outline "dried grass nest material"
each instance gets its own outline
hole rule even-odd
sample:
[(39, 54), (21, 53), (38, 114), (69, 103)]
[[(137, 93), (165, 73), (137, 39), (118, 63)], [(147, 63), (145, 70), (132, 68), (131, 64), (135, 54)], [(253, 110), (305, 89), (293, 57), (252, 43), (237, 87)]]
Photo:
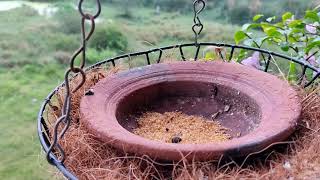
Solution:
[[(107, 71), (103, 69), (98, 69), (87, 73), (87, 80), (85, 84), (72, 98), (72, 104), (71, 125), (64, 138), (59, 142), (66, 153), (66, 159), (65, 164), (66, 168), (80, 179), (117, 179), (121, 180), (126, 179), (161, 179), (159, 180), (174, 179), (182, 180), (189, 179), (265, 179), (271, 180), (286, 179), (320, 179), (320, 88), (318, 87), (311, 89), (299, 90), (302, 101), (303, 108), (297, 131), (287, 141), (274, 144), (272, 145), (278, 145), (278, 148), (271, 147), (270, 150), (256, 156), (252, 153), (246, 158), (237, 161), (233, 160), (204, 162), (189, 162), (185, 161), (164, 163), (155, 161), (146, 156), (139, 156), (120, 153), (105, 143), (100, 141), (93, 135), (88, 132), (82, 123), (79, 108), (80, 101), (85, 92), (98, 82), (101, 79), (119, 71), (120, 69), (114, 69)], [(47, 111), (48, 115), (46, 119), (51, 134), (52, 134), (54, 125), (60, 113), (64, 96), (62, 88), (56, 95), (51, 106)], [(71, 80), (72, 87), (76, 86), (80, 79)], [(61, 174), (57, 172), (56, 179), (63, 179)]]
[(137, 119), (138, 127), (132, 132), (135, 134), (143, 137), (149, 139), (162, 142), (170, 143), (193, 144), (198, 144), (218, 142), (229, 140), (232, 137), (227, 133), (228, 129), (224, 127), (217, 121), (209, 120), (199, 116), (192, 116), (185, 114), (181, 112), (167, 112), (163, 113), (151, 112), (147, 112)]

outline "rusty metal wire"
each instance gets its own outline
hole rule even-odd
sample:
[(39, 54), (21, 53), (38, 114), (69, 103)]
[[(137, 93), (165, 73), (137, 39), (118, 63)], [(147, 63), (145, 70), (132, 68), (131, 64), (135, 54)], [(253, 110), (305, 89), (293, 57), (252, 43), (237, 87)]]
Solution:
[(204, 26), (201, 21), (199, 15), (205, 8), (206, 6), (206, 4), (204, 0), (195, 0), (193, 3), (194, 13), (194, 17), (193, 22), (194, 20), (194, 26), (193, 24), (192, 29), (195, 35), (195, 44), (198, 44), (199, 35), (200, 35), (204, 27)]
[[(86, 62), (86, 46), (87, 42), (91, 37), (94, 32), (95, 28), (95, 19), (98, 18), (101, 12), (101, 5), (100, 0), (96, 0), (97, 10), (93, 16), (92, 14), (83, 12), (83, 4), (84, 0), (80, 0), (78, 4), (78, 9), (81, 16), (81, 30), (82, 40), (80, 48), (74, 53), (70, 61), (70, 68), (66, 71), (64, 79), (65, 93), (64, 102), (63, 107), (61, 111), (61, 115), (58, 119), (54, 126), (54, 129), (52, 137), (52, 141), (50, 146), (47, 152), (47, 160), (50, 164), (54, 164), (52, 159), (50, 155), (53, 151), (58, 151), (59, 155), (60, 155), (59, 159), (59, 163), (63, 164), (66, 158), (64, 150), (60, 146), (59, 142), (64, 136), (68, 129), (70, 125), (70, 121), (71, 103), (72, 94), (78, 91), (82, 87), (86, 80), (86, 75), (84, 69)], [(71, 75), (76, 75), (81, 77), (81, 82), (73, 89), (71, 89), (69, 80)], [(85, 28), (86, 21), (90, 21), (90, 28), (89, 32), (86, 32), (86, 26)], [(79, 58), (80, 60), (80, 64), (78, 67), (74, 64)], [(61, 125), (62, 129), (59, 128)], [(78, 57), (81, 55), (81, 58)]]

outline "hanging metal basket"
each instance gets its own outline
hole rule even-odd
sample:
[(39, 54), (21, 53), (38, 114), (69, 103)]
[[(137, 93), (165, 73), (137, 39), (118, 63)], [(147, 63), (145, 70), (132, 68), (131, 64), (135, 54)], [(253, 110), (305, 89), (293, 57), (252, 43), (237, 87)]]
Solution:
[[(299, 82), (302, 86), (307, 87), (314, 85), (319, 77), (320, 73), (317, 68), (311, 65), (306, 61), (298, 60), (298, 59), (266, 50), (250, 47), (229, 44), (209, 42), (198, 42), (198, 36), (202, 30), (203, 26), (198, 16), (205, 6), (204, 4), (197, 10), (195, 7), (195, 16), (193, 29), (195, 33), (195, 42), (193, 43), (180, 44), (152, 49), (145, 51), (131, 53), (103, 60), (100, 62), (82, 70), (85, 64), (83, 60), (79, 68), (74, 67), (74, 62), (77, 56), (83, 53), (85, 60), (85, 53), (86, 41), (89, 40), (94, 30), (94, 20), (99, 16), (101, 8), (100, 3), (98, 0), (98, 12), (94, 15), (83, 13), (81, 6), (82, 2), (81, 0), (79, 4), (79, 10), (82, 16), (82, 24), (83, 44), (75, 54), (71, 61), (71, 67), (67, 72), (65, 78), (65, 83), (63, 83), (57, 87), (47, 96), (40, 109), (38, 116), (38, 120), (37, 129), (41, 144), (47, 156), (48, 162), (56, 167), (69, 179), (77, 179), (77, 177), (68, 170), (64, 163), (65, 155), (63, 150), (56, 141), (67, 131), (70, 121), (66, 118), (70, 109), (70, 94), (67, 94), (64, 106), (63, 115), (59, 121), (60, 121), (66, 125), (62, 133), (58, 134), (56, 128), (53, 134), (49, 129), (48, 120), (46, 117), (46, 113), (52, 99), (61, 87), (69, 89), (69, 81), (73, 81), (69, 77), (70, 72), (74, 72), (76, 74), (73, 78), (78, 75), (85, 77), (85, 73), (91, 70), (102, 67), (116, 67), (128, 61), (135, 62), (140, 62), (139, 66), (162, 63), (165, 58), (165, 55), (176, 51), (176, 59), (182, 61), (194, 60), (196, 61), (202, 58), (202, 49), (210, 46), (223, 49), (224, 53), (221, 51), (218, 52), (219, 58), (224, 61), (231, 61), (240, 50), (245, 50), (253, 52), (260, 52), (264, 62), (262, 71), (272, 73), (276, 68), (273, 67), (274, 63), (280, 61), (293, 62), (301, 66)], [(87, 19), (91, 22), (92, 28), (88, 34), (86, 35), (84, 23)], [(306, 76), (307, 72), (315, 74), (312, 78), (307, 79)], [(203, 1), (195, 1), (195, 3), (204, 3)], [(141, 60), (143, 60), (143, 64), (141, 64)], [(80, 86), (84, 83), (82, 82)]]
[[(280, 59), (293, 62), (302, 66), (301, 77), (302, 80), (308, 70), (313, 72), (317, 72), (317, 75), (313, 77), (310, 81), (306, 82), (305, 87), (311, 86), (317, 79), (320, 75), (316, 68), (304, 62), (298, 60), (294, 58), (290, 57), (266, 50), (249, 47), (228, 44), (210, 43), (200, 43), (198, 44), (192, 43), (187, 44), (181, 44), (177, 45), (158, 48), (145, 51), (132, 53), (104, 60), (96, 64), (91, 66), (86, 69), (88, 71), (97, 68), (105, 66), (117, 67), (118, 63), (119, 65), (121, 61), (127, 61), (129, 57), (133, 61), (139, 59), (133, 57), (140, 57), (139, 60), (144, 59), (145, 61), (145, 65), (149, 65), (155, 63), (161, 63), (163, 55), (168, 51), (175, 49), (178, 50), (181, 61), (186, 61), (187, 59), (184, 52), (184, 48), (189, 47), (195, 48), (195, 56), (190, 58), (198, 59), (199, 53), (201, 47), (211, 46), (220, 47), (227, 49), (228, 55), (228, 60), (231, 60), (235, 52), (242, 49), (259, 52), (267, 57), (266, 65), (263, 70), (269, 73), (271, 61), (276, 59), (278, 60)], [(51, 143), (52, 135), (49, 131), (45, 116), (46, 109), (49, 105), (49, 103), (52, 98), (60, 88), (64, 86), (64, 83), (59, 86), (48, 95), (41, 107), (38, 117), (38, 133), (42, 147), (47, 154)], [(51, 164), (55, 165), (66, 177), (72, 179), (76, 179), (76, 177), (64, 166), (53, 152), (49, 153)], [(156, 59), (151, 59), (150, 55), (156, 53), (159, 55)], [(225, 57), (222, 58), (225, 59)]]

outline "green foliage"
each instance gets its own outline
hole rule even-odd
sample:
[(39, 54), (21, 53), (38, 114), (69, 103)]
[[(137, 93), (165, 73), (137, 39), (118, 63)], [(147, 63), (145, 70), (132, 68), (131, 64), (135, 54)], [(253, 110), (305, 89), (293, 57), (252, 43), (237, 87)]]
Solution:
[(90, 45), (94, 48), (100, 51), (104, 50), (109, 49), (113, 50), (117, 52), (122, 52), (127, 50), (128, 46), (128, 42), (127, 38), (119, 29), (114, 26), (107, 26), (109, 27), (100, 28), (96, 29), (95, 33), (90, 41)]
[(71, 52), (76, 50), (80, 45), (79, 38), (78, 38), (75, 36), (68, 35), (62, 34), (53, 34), (48, 37), (48, 40), (52, 46), (55, 51), (64, 51)]
[(110, 50), (106, 50), (98, 51), (96, 49), (90, 48), (87, 51), (87, 56), (86, 61), (87, 59), (88, 64), (94, 64), (98, 62), (115, 56), (116, 54), (116, 52)]
[(290, 62), (289, 67), (288, 77), (287, 78), (289, 82), (293, 82), (297, 81), (297, 72), (296, 63), (292, 62)]
[[(275, 44), (279, 46), (281, 50), (286, 52), (292, 50), (301, 58), (302, 58), (312, 52), (318, 51), (320, 47), (320, 36), (319, 32), (320, 28), (319, 21), (319, 16), (316, 11), (306, 11), (304, 18), (299, 19), (295, 19), (295, 16), (291, 12), (287, 12), (282, 15), (281, 21), (273, 22), (275, 19), (274, 17), (268, 18), (264, 21), (258, 22), (260, 23), (255, 22), (252, 24), (245, 24), (241, 31), (237, 31), (235, 34), (235, 39), (236, 43), (242, 42), (249, 39), (252, 40), (252, 46), (261, 47), (264, 43)], [(262, 37), (253, 37), (252, 34), (256, 34), (256, 30), (262, 30), (263, 34), (262, 35), (263, 40), (257, 39)], [(259, 18), (253, 18), (257, 21)], [(259, 15), (260, 18), (263, 17)]]
[(124, 9), (119, 16), (125, 18), (129, 19), (133, 19), (134, 18), (134, 14), (131, 9), (131, 6), (132, 8), (134, 2), (131, 0), (122, 0), (120, 6), (124, 8)]
[(155, 3), (158, 5), (163, 9), (167, 11), (173, 12), (174, 11), (180, 10), (181, 11), (185, 11), (190, 9), (191, 5), (190, 1), (186, 0), (162, 0)]
[(235, 34), (234, 38), (236, 43), (237, 44), (238, 44), (242, 41), (247, 38), (246, 33), (242, 31), (237, 31)]
[(71, 58), (72, 54), (67, 52), (62, 51), (58, 51), (54, 53), (53, 56), (56, 61), (61, 64), (68, 64)]
[(210, 51), (209, 51), (205, 53), (204, 59), (207, 61), (215, 60), (216, 58), (216, 54), (214, 52)]
[(227, 16), (230, 17), (230, 22), (234, 24), (242, 24), (249, 21), (250, 17), (250, 12), (247, 4), (243, 4), (235, 6), (232, 10), (228, 11), (228, 12)]
[(229, 22), (236, 24), (243, 24), (249, 22), (251, 17), (258, 12), (262, 13), (253, 18), (253, 21), (256, 21), (263, 17), (260, 15), (262, 14), (266, 17), (270, 17), (276, 14), (281, 14), (287, 11), (293, 12), (298, 18), (304, 14), (305, 9), (311, 8), (314, 4), (308, 0), (270, 0), (266, 1), (260, 0), (230, 0), (226, 1), (213, 1), (214, 4), (213, 8), (220, 8), (224, 10), (221, 17), (229, 17)]
[(263, 17), (265, 15), (259, 14), (258, 14), (254, 16), (253, 19), (254, 22), (257, 21)]
[(59, 11), (58, 11), (56, 16), (54, 17), (56, 18), (58, 23), (59, 23), (59, 30), (67, 34), (72, 34), (79, 33), (81, 32), (80, 25), (80, 16), (79, 16), (77, 11), (73, 9), (73, 7), (69, 4), (63, 4), (59, 6)]
[(19, 15), (24, 16), (37, 16), (38, 14), (38, 12), (34, 9), (28, 6), (24, 5), (20, 8), (19, 8), (20, 10), (18, 11)]
[[(315, 56), (313, 59), (319, 58), (320, 54), (316, 54), (320, 49), (320, 23), (319, 25), (320, 14), (315, 10), (307, 10), (302, 18), (297, 18), (293, 13), (289, 12), (284, 13), (280, 19), (274, 16), (263, 19), (264, 16), (260, 14), (253, 17), (253, 23), (243, 25), (242, 30), (235, 32), (234, 39), (237, 44), (242, 43), (247, 46), (251, 46), (260, 48), (266, 44), (268, 46), (272, 45), (276, 47), (281, 51), (287, 54), (291, 55), (309, 63), (314, 66), (320, 67), (320, 64), (317, 64), (316, 60), (311, 61), (307, 61), (308, 57)], [(296, 69), (295, 65), (291, 63), (289, 68), (288, 79), (291, 81), (296, 80)]]

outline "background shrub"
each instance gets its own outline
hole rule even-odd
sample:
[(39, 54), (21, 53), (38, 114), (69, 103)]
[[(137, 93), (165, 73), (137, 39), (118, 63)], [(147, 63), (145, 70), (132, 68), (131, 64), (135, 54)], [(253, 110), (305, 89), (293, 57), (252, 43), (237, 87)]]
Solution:
[(57, 21), (58, 21), (59, 26), (59, 30), (64, 33), (69, 34), (80, 33), (81, 30), (80, 25), (80, 17), (77, 11), (73, 9), (73, 7), (69, 4), (65, 4), (63, 5), (59, 5), (59, 9), (55, 16)]
[(61, 64), (68, 64), (71, 58), (72, 54), (70, 52), (58, 51), (54, 53), (53, 56), (56, 61)]
[(86, 59), (88, 64), (94, 64), (105, 59), (110, 58), (116, 55), (116, 52), (115, 51), (107, 50), (97, 51), (96, 49), (90, 48), (89, 48), (86, 53), (87, 59)]
[(50, 41), (49, 42), (53, 48), (54, 51), (61, 51), (72, 52), (76, 50), (76, 49), (80, 47), (79, 41), (77, 37), (63, 34), (52, 34), (50, 38), (49, 37)]
[(96, 29), (95, 33), (90, 41), (91, 45), (91, 47), (95, 48), (100, 51), (102, 51), (108, 49), (113, 50), (117, 52), (122, 52), (127, 50), (128, 46), (128, 42), (127, 38), (119, 29), (114, 26), (109, 26), (111, 27), (103, 27), (105, 28)]

